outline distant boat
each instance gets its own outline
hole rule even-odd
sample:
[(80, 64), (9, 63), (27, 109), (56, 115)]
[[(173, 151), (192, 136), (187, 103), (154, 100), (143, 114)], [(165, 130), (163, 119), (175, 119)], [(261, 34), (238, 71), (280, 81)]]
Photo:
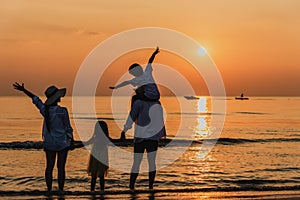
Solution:
[(201, 99), (199, 97), (193, 96), (184, 96), (184, 98), (188, 99), (186, 100), (190, 100)]
[(249, 98), (248, 97), (244, 97), (244, 96), (243, 92), (240, 96), (241, 97), (235, 97), (236, 100), (249, 100)]

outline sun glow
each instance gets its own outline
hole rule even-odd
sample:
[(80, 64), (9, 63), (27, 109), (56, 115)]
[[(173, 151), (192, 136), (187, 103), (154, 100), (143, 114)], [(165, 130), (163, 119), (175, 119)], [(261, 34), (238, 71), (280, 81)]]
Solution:
[(201, 56), (203, 56), (207, 54), (207, 50), (203, 47), (200, 47), (198, 50), (198, 54)]

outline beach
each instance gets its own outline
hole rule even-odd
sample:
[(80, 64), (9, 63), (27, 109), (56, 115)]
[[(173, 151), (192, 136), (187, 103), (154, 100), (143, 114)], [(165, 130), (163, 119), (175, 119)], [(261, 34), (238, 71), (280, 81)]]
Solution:
[[(153, 193), (147, 190), (148, 173), (141, 173), (138, 177), (136, 185), (137, 193), (131, 195), (128, 189), (129, 179), (129, 172), (118, 168), (118, 162), (123, 163), (111, 155), (110, 159), (111, 165), (106, 182), (106, 193), (102, 195), (89, 193), (90, 179), (86, 172), (89, 153), (87, 148), (79, 148), (69, 152), (66, 168), (66, 178), (64, 199), (207, 199), (300, 199), (300, 156), (299, 152), (300, 140), (300, 97), (251, 97), (246, 101), (238, 101), (231, 97), (226, 97), (227, 110), (225, 114), (225, 123), (221, 134), (211, 151), (203, 158), (201, 147), (211, 126), (212, 117), (221, 113), (212, 113), (209, 96), (194, 100), (186, 100), (181, 97), (187, 109), (182, 112), (179, 108), (176, 97), (162, 97), (162, 104), (166, 111), (166, 126), (168, 138), (181, 141), (185, 140), (192, 141), (179, 157), (169, 164), (158, 169)], [(43, 150), (38, 147), (41, 141), (41, 131), (42, 119), (30, 101), (24, 97), (0, 97), (1, 112), (0, 117), (0, 181), (1, 187), (0, 191), (1, 199), (44, 199), (46, 187), (44, 179), (45, 157)], [(106, 97), (96, 97), (96, 118), (105, 120), (108, 124), (111, 138), (118, 138), (121, 130), (118, 124), (123, 124), (127, 116), (127, 112), (112, 113), (106, 105), (110, 103), (110, 99)], [(73, 116), (72, 109), (72, 97), (66, 97), (60, 104), (69, 108), (72, 125), (75, 129), (74, 119), (78, 118), (88, 124), (94, 124), (93, 115), (88, 113)], [(186, 123), (179, 128), (191, 138), (175, 138), (183, 116)], [(87, 126), (87, 133), (79, 134), (75, 131), (75, 141), (92, 134)], [(54, 168), (54, 191), (57, 189), (56, 168)], [(124, 151), (132, 152), (132, 146), (121, 146)], [(176, 143), (178, 151), (184, 147), (183, 143)], [(109, 151), (113, 152), (119, 146), (110, 146)], [(54, 192), (53, 199), (59, 199), (59, 195)], [(99, 191), (98, 183), (95, 191)], [(158, 156), (158, 160), (164, 158)], [(173, 151), (172, 155), (178, 153)]]
[(62, 199), (159, 199), (163, 200), (180, 199), (190, 199), (194, 200), (199, 199), (287, 199), (291, 200), (295, 199), (299, 199), (300, 194), (299, 189), (295, 191), (293, 190), (274, 191), (270, 190), (260, 191), (202, 191), (192, 190), (194, 191), (179, 190), (173, 190), (168, 191), (164, 190), (156, 190), (151, 192), (144, 190), (137, 191), (136, 193), (131, 193), (128, 191), (108, 191), (101, 195), (100, 192), (72, 192), (68, 191), (63, 194), (58, 194), (54, 192), (50, 196), (38, 191), (24, 192), (6, 192), (1, 195), (2, 199)]

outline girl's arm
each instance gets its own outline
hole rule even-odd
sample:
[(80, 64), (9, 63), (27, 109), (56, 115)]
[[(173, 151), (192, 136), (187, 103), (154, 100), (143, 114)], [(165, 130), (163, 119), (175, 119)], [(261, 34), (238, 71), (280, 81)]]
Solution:
[(94, 143), (95, 139), (95, 135), (93, 135), (88, 141), (82, 142), (84, 146), (85, 145), (89, 145), (93, 143)]
[(23, 82), (21, 86), (18, 82), (16, 82), (13, 84), (14, 88), (14, 89), (24, 92), (28, 97), (33, 98), (35, 95), (26, 89), (25, 90), (24, 84)]

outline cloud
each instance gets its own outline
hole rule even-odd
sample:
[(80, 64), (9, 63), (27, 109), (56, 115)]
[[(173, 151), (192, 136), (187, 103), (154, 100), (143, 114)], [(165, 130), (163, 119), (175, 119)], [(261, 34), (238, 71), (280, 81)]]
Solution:
[(73, 34), (96, 36), (107, 36), (104, 33), (96, 30), (87, 30), (86, 27), (82, 27), (70, 26), (57, 23), (51, 23), (35, 19), (35, 20), (24, 19), (20, 19), (15, 22), (16, 25), (11, 27), (10, 29), (5, 30), (1, 30), (1, 33), (2, 39), (4, 35), (8, 36), (12, 35), (12, 31), (14, 36), (26, 35), (28, 34), (33, 35), (41, 33), (43, 34), (48, 33), (61, 34), (65, 35), (66, 34)]
[(98, 36), (103, 36), (101, 37), (106, 36), (106, 34), (102, 32), (94, 31), (80, 30), (76, 31), (77, 34), (82, 35)]

